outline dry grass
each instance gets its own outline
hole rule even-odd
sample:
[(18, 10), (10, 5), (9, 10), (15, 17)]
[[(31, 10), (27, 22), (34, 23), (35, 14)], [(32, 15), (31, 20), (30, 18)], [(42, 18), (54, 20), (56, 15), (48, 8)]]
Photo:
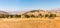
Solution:
[(2, 19), (4, 18), (0, 19), (0, 28), (60, 28), (60, 22), (59, 18), (55, 17), (58, 19), (54, 19), (42, 18), (43, 19), (39, 18), (20, 18), (18, 19), (19, 18), (15, 19), (17, 18), (12, 19), (14, 18), (6, 19), (8, 18)]

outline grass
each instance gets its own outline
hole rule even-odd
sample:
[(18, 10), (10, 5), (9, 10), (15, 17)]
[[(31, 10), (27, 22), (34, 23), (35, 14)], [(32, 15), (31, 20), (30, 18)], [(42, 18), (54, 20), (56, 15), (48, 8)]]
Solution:
[(0, 19), (0, 28), (60, 28), (60, 24), (59, 26), (60, 22), (60, 19), (59, 21), (60, 16), (58, 19), (58, 17), (54, 17), (57, 19), (53, 19), (43, 18), (12, 18), (6, 19), (8, 18), (2, 19), (4, 18)]

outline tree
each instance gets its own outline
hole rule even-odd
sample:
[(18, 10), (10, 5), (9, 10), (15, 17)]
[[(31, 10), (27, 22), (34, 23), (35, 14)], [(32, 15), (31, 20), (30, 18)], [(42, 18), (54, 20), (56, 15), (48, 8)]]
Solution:
[(28, 15), (24, 15), (25, 18), (30, 18), (30, 16)]
[(0, 18), (5, 18), (4, 15), (0, 15)]
[(4, 14), (0, 14), (0, 18), (8, 18), (8, 15)]
[(38, 15), (42, 18), (44, 16), (41, 14)]
[(49, 18), (50, 17), (56, 17), (56, 14), (50, 14)]
[(13, 18), (14, 15), (9, 15), (11, 19), (12, 18)]
[(20, 17), (21, 19), (21, 15), (19, 15)]
[(21, 15), (15, 15), (16, 18), (21, 18)]
[(10, 16), (8, 15), (4, 15), (5, 18), (8, 18)]
[(47, 14), (45, 14), (45, 17), (49, 17), (49, 15)]
[(53, 20), (55, 16), (56, 18), (56, 14), (50, 14), (49, 16), (50, 20), (52, 18)]
[(31, 15), (32, 18), (35, 18), (37, 16)]

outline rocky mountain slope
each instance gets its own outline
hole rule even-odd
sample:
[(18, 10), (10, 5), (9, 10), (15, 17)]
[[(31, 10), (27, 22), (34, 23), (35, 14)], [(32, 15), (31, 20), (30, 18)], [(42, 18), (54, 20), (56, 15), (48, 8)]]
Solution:
[(9, 13), (4, 11), (0, 11), (0, 14), (9, 14)]
[(60, 17), (60, 12), (54, 11), (42, 10), (33, 10), (22, 14), (22, 16), (27, 15), (32, 16), (30, 15), (39, 16), (40, 15), (45, 16), (46, 14), (51, 15), (49, 14), (53, 14)]

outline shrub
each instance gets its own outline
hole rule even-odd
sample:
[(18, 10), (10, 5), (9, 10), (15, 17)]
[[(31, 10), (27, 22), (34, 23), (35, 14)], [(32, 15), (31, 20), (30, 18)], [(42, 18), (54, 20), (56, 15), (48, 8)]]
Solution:
[(50, 14), (49, 18), (50, 17), (56, 17), (56, 14)]
[(31, 15), (32, 19), (33, 18), (37, 16)]
[(13, 18), (14, 15), (9, 15), (11, 19), (12, 18)]
[(0, 15), (0, 18), (5, 18), (4, 15)]
[(21, 18), (21, 15), (15, 15), (16, 18)]
[(39, 17), (43, 17), (43, 15), (41, 14), (39, 14)]
[(0, 14), (0, 18), (8, 18), (9, 16), (4, 14)]
[(24, 15), (25, 18), (30, 18), (30, 16), (28, 15)]
[(6, 18), (7, 18), (10, 16), (8, 15), (3, 16)]
[(47, 14), (45, 14), (45, 17), (49, 17), (49, 15)]

